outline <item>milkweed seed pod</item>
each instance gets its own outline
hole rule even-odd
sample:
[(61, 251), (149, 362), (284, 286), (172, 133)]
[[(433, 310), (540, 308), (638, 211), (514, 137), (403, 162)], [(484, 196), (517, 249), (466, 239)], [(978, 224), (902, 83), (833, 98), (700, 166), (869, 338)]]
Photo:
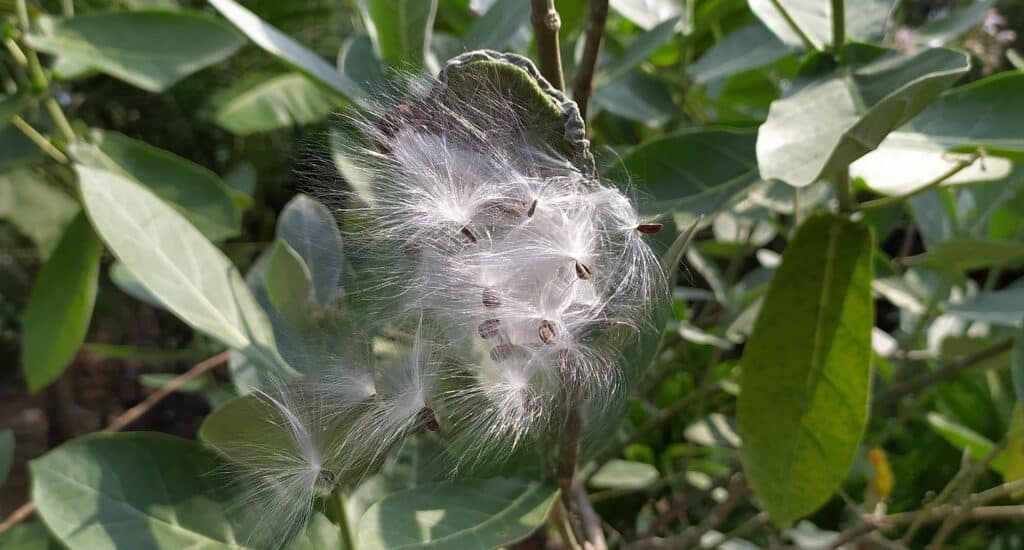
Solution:
[(440, 425), (460, 464), (503, 456), (552, 427), (568, 395), (598, 412), (626, 389), (620, 368), (623, 331), (634, 334), (651, 327), (652, 304), (666, 289), (663, 271), (645, 238), (661, 226), (641, 219), (632, 201), (620, 190), (598, 179), (575, 104), (540, 78), (532, 64), (519, 56), (473, 51), (450, 61), (437, 82), (415, 83), (348, 122), (358, 130), (359, 139), (346, 139), (339, 155), (368, 185), (369, 192), (339, 209), (342, 220), (361, 220), (347, 239), (354, 246), (353, 261), (366, 266), (374, 283), (366, 298), (377, 302), (376, 317), (423, 315), (444, 328), (444, 346), (453, 367), (442, 375)]

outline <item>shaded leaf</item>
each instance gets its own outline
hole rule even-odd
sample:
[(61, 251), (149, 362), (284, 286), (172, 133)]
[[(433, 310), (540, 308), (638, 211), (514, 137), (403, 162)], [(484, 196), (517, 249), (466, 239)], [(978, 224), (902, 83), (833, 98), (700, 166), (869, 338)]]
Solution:
[(610, 6), (616, 11), (645, 30), (650, 30), (667, 20), (680, 16), (683, 12), (683, 4), (674, 0), (610, 0)]
[(437, 9), (437, 0), (359, 0), (358, 4), (363, 16), (363, 21), (380, 59), (391, 66), (411, 70), (417, 70), (423, 67), (425, 62), (425, 55), (429, 50), (433, 25)]
[(259, 47), (331, 89), (354, 101), (365, 99), (366, 93), (360, 85), (338, 71), (316, 54), (263, 20), (233, 0), (209, 0), (212, 5)]
[(1017, 330), (1014, 335), (1013, 339), (1012, 360), (1011, 366), (1012, 372), (1012, 378), (1015, 394), (1018, 402), (1024, 403), (1024, 330)]
[(949, 44), (966, 33), (973, 27), (980, 24), (986, 12), (995, 4), (995, 0), (975, 0), (970, 5), (953, 11), (944, 17), (929, 21), (912, 31), (912, 37), (917, 44), (931, 46), (939, 44)]
[(361, 83), (366, 88), (372, 91), (380, 88), (384, 85), (386, 78), (383, 66), (374, 53), (372, 43), (369, 37), (365, 35), (356, 35), (346, 39), (339, 52), (337, 62), (338, 70), (354, 81)]
[(755, 21), (736, 30), (716, 42), (698, 61), (687, 68), (689, 75), (699, 84), (704, 84), (710, 81), (771, 64), (789, 53), (789, 48), (784, 44), (760, 21)]
[(1004, 483), (1015, 481), (1024, 478), (1024, 403), (1018, 402), (1014, 406), (1011, 415), (1011, 419), (1007, 435), (1007, 444), (1004, 452), (1005, 458), (1005, 467), (1003, 479)]
[(82, 165), (76, 165), (84, 204), (96, 229), (113, 253), (164, 306), (192, 327), (211, 336), (240, 351), (252, 360), (265, 367), (284, 366), (277, 353), (269, 323), (236, 269), (225, 256), (174, 210), (145, 188), (115, 173)]
[[(894, 0), (845, 0), (845, 31), (847, 40), (878, 41), (883, 37)], [(822, 50), (833, 44), (831, 3), (818, 0), (777, 0), (785, 9), (816, 49)], [(748, 0), (751, 9), (776, 36), (789, 46), (803, 48), (803, 42), (771, 0)]]
[(988, 267), (999, 267), (1010, 266), (1024, 263), (1024, 242), (1005, 240), (992, 240), (977, 238), (957, 238), (938, 243), (928, 252), (928, 265), (941, 270), (968, 271)]
[(27, 93), (23, 91), (12, 95), (0, 95), (0, 128), (4, 127), (13, 116), (19, 114), (28, 102), (31, 96)]
[(294, 249), (279, 238), (274, 245), (266, 267), (265, 279), (266, 291), (272, 305), (293, 327), (301, 327), (305, 319), (312, 296), (312, 283), (309, 270), (302, 259)]
[(27, 522), (15, 525), (0, 535), (0, 548), (15, 550), (62, 550), (63, 546), (56, 541), (46, 526), (39, 522)]
[(953, 316), (963, 319), (974, 321), (979, 321), (1003, 326), (1024, 327), (1024, 288), (1008, 288), (1003, 290), (981, 292), (958, 303), (951, 303), (946, 305), (946, 311)]
[(742, 356), (742, 391), (737, 404), (738, 431), (743, 443), (740, 454), (747, 477), (763, 505), (776, 523), (785, 524), (818, 508), (831, 496), (852, 465), (867, 420), (873, 307), (870, 290), (873, 243), (870, 227), (824, 212), (813, 216), (803, 223), (785, 250)]
[(330, 114), (336, 105), (332, 97), (320, 87), (300, 73), (289, 73), (270, 77), (261, 77), (245, 80), (216, 96), (214, 101), (217, 106), (213, 114), (214, 121), (223, 128), (238, 135), (244, 135), (310, 124), (322, 120)]
[(339, 279), (344, 263), (341, 233), (333, 216), (325, 205), (306, 195), (298, 194), (282, 210), (277, 227), (277, 237), (289, 245), (298, 255), (308, 270), (312, 287), (311, 297), (321, 305), (328, 305), (339, 291)]
[(647, 32), (635, 38), (620, 55), (599, 65), (594, 78), (593, 87), (597, 89), (609, 84), (630, 72), (658, 50), (661, 46), (669, 41), (674, 37), (681, 18), (673, 17), (662, 22)]
[(520, 0), (496, 0), (487, 11), (472, 24), (465, 34), (465, 50), (484, 49), (501, 50), (507, 48), (517, 35), (525, 28), (529, 21), (530, 10), (526, 9)]
[(211, 475), (218, 464), (212, 455), (194, 443), (159, 433), (133, 433), (93, 434), (73, 440), (30, 462), (32, 481), (32, 499), (45, 522), (63, 543), (73, 550), (99, 550), (125, 548), (176, 549), (194, 547), (239, 550), (246, 535), (238, 533), (238, 524), (226, 515), (227, 494), (218, 478)]
[(35, 393), (55, 380), (71, 362), (86, 335), (92, 315), (97, 289), (102, 244), (90, 225), (84, 213), (80, 213), (69, 225), (53, 253), (36, 278), (22, 317), (21, 363), (29, 391)]
[(243, 43), (242, 37), (218, 20), (199, 13), (182, 11), (134, 11), (84, 14), (73, 18), (41, 17), (37, 19), (39, 30), (27, 36), (28, 43), (36, 49), (58, 56), (59, 61), (55, 67), (59, 77), (76, 77), (85, 69), (96, 70), (152, 92), (161, 92), (181, 79), (234, 53)]
[(545, 522), (558, 493), (554, 487), (544, 484), (515, 479), (495, 478), (487, 480), (463, 480), (424, 486), (392, 494), (372, 506), (363, 516), (359, 523), (359, 546), (361, 550), (409, 550), (414, 549), (489, 550), (512, 543), (526, 537)]
[(0, 488), (5, 483), (13, 462), (14, 455), (15, 441), (12, 430), (8, 429), (0, 430)]
[(52, 253), (67, 226), (74, 218), (80, 209), (76, 201), (66, 193), (58, 189), (31, 170), (24, 168), (17, 168), (5, 173), (0, 173), (0, 219), (5, 220), (33, 242), (44, 259)]
[(885, 136), (915, 115), (968, 70), (969, 60), (965, 54), (946, 49), (931, 49), (913, 53), (903, 53), (852, 43), (843, 50), (851, 66), (834, 68), (822, 55), (799, 77), (785, 97), (772, 103), (768, 118), (760, 129), (757, 142), (757, 156), (762, 178), (779, 179), (798, 187), (803, 187), (823, 177), (828, 177), (877, 147)]
[(594, 102), (602, 108), (618, 116), (653, 127), (659, 126), (666, 123), (676, 115), (677, 110), (668, 87), (661, 82), (639, 71), (633, 71), (608, 83), (596, 91), (593, 97)]
[(170, 205), (210, 240), (219, 241), (238, 235), (241, 228), (241, 212), (237, 207), (229, 189), (215, 173), (182, 157), (116, 132), (94, 129), (89, 133), (93, 143), (75, 142), (71, 147), (71, 154), (76, 161), (90, 167), (119, 173), (146, 187), (158, 197)]
[(637, 181), (654, 200), (641, 206), (644, 214), (657, 214), (674, 211), (687, 213), (692, 220), (701, 215), (712, 216), (740, 196), (759, 180), (754, 153), (755, 133), (751, 131), (708, 128), (680, 132), (663, 136), (641, 144), (627, 152), (618, 164), (604, 175), (615, 181)]

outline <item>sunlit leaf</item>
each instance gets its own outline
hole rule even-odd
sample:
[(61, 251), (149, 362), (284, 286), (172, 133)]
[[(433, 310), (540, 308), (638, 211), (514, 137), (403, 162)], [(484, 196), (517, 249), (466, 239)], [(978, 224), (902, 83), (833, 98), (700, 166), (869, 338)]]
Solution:
[[(804, 47), (803, 41), (774, 4), (777, 1), (784, 9), (810, 41), (814, 48), (821, 50), (833, 44), (832, 29), (832, 4), (826, 1), (812, 0), (748, 0), (751, 9), (783, 42), (792, 47)], [(845, 32), (848, 40), (877, 41), (884, 35), (894, 0), (845, 0)]]
[(743, 443), (740, 454), (744, 471), (765, 509), (776, 523), (784, 524), (809, 513), (825, 503), (845, 477), (856, 454), (867, 421), (873, 315), (873, 305), (870, 290), (873, 244), (870, 228), (831, 214), (816, 214), (803, 223), (786, 248), (743, 353), (741, 382), (742, 391), (737, 404), (738, 431)]
[(216, 124), (239, 136), (285, 128), (302, 126), (322, 120), (333, 111), (337, 104), (327, 92), (304, 75), (297, 72), (267, 77), (258, 77), (242, 81), (214, 97), (213, 101), (217, 106), (213, 114)]
[(429, 50), (432, 30), (437, 9), (437, 0), (359, 0), (358, 5), (363, 16), (363, 21), (380, 59), (392, 66), (410, 70), (416, 70), (423, 67), (425, 62), (425, 55)]

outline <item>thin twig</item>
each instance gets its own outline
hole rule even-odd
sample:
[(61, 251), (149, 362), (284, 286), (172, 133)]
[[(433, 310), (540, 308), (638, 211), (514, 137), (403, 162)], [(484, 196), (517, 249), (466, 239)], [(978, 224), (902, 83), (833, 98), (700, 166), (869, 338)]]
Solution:
[[(118, 432), (140, 418), (166, 397), (185, 386), (191, 381), (227, 361), (229, 356), (227, 350), (206, 359), (196, 364), (184, 373), (173, 379), (138, 404), (116, 417), (102, 432)], [(29, 517), (36, 510), (33, 502), (25, 502), (0, 523), (0, 534)]]
[(980, 363), (998, 356), (1010, 350), (1012, 346), (1012, 340), (1005, 340), (999, 343), (966, 356), (958, 358), (932, 372), (907, 381), (889, 386), (886, 390), (879, 394), (875, 400), (875, 405), (884, 405), (897, 401), (905, 395), (912, 394), (934, 384), (954, 378), (963, 372)]
[(68, 164), (69, 160), (65, 154), (58, 149), (44, 136), (40, 133), (19, 115), (13, 115), (10, 120), (12, 125), (20, 131), (41, 150), (59, 163), (64, 164)]
[(609, 2), (608, 0), (590, 0), (588, 8), (585, 31), (583, 52), (573, 82), (573, 98), (579, 106), (581, 117), (586, 121), (588, 101), (592, 93), (594, 76), (605, 29)]
[(788, 11), (779, 0), (771, 0), (772, 5), (773, 5), (789, 26), (799, 38), (807, 50), (812, 51), (817, 49), (807, 35), (796, 22)]
[(701, 523), (685, 531), (679, 535), (662, 539), (649, 539), (640, 541), (630, 546), (630, 550), (644, 550), (688, 548), (698, 544), (703, 536), (723, 523), (732, 513), (739, 506), (745, 501), (750, 489), (742, 473), (735, 473), (730, 478), (727, 497), (711, 510)]
[[(999, 441), (982, 461), (972, 463), (966, 468), (958, 487), (954, 487), (953, 494), (958, 496), (969, 494), (973, 489), (975, 483), (980, 475), (985, 472), (996, 458), (1003, 453), (1009, 441), (1005, 438)], [(969, 513), (977, 505), (972, 505), (972, 500), (968, 499), (959, 511), (949, 516), (941, 525), (938, 531), (928, 547), (933, 550), (941, 549), (945, 541), (966, 518)]]
[(717, 384), (710, 384), (702, 387), (693, 392), (688, 394), (670, 405), (660, 410), (646, 422), (633, 431), (627, 438), (610, 447), (595, 459), (594, 464), (585, 477), (588, 482), (601, 467), (620, 455), (626, 447), (637, 442), (695, 402), (717, 392), (721, 386)]
[(605, 539), (601, 520), (592, 505), (586, 491), (580, 482), (576, 481), (573, 486), (572, 491), (573, 500), (579, 512), (584, 534), (587, 541), (586, 547), (591, 550), (607, 550), (607, 543)]
[(531, 21), (534, 28), (541, 74), (558, 90), (564, 90), (565, 86), (559, 44), (559, 31), (561, 22), (553, 0), (531, 0)]
[(832, 14), (832, 52), (841, 62), (842, 58), (843, 47), (845, 43), (845, 4), (844, 0), (831, 0)]
[(884, 197), (861, 203), (859, 207), (861, 210), (883, 208), (900, 204), (908, 199), (937, 187), (947, 180), (968, 167), (976, 161), (982, 158), (983, 152), (979, 150), (966, 158), (956, 162), (950, 169), (918, 188), (908, 193), (901, 195)]

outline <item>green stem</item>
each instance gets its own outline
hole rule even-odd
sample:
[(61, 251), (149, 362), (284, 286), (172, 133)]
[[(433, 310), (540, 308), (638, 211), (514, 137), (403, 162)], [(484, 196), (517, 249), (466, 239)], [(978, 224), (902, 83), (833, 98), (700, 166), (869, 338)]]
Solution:
[(957, 162), (953, 167), (929, 182), (915, 190), (902, 195), (885, 197), (865, 202), (860, 205), (860, 209), (872, 209), (883, 208), (899, 204), (910, 198), (930, 190), (940, 185), (972, 164), (982, 156), (982, 152), (975, 152), (967, 158)]
[[(32, 87), (34, 92), (40, 92), (47, 91), (49, 87), (49, 82), (43, 70), (37, 54), (34, 49), (26, 45), (24, 52), (31, 80)], [(72, 128), (59, 104), (51, 97), (47, 97), (44, 101), (44, 105), (65, 140), (69, 142), (73, 141), (77, 138)], [(23, 35), (29, 32), (30, 24), (25, 0), (16, 0), (16, 7), (20, 29)]]
[(74, 9), (73, 0), (62, 0), (62, 12), (65, 17), (73, 17), (75, 13)]
[(839, 205), (839, 209), (840, 213), (849, 213), (855, 211), (855, 206), (849, 179), (849, 169), (845, 167), (838, 171), (835, 177), (835, 183), (836, 193)]
[(559, 16), (554, 4), (554, 0), (531, 0), (531, 20), (534, 28), (541, 73), (557, 90), (564, 90), (565, 86), (559, 42), (559, 31), (561, 24)]
[(11, 119), (11, 123), (45, 153), (58, 162), (62, 164), (67, 164), (70, 160), (46, 138), (21, 117), (15, 114)]
[(832, 50), (837, 59), (842, 60), (842, 53), (845, 40), (845, 5), (844, 0), (831, 0), (832, 12)]
[(775, 7), (786, 22), (798, 36), (804, 46), (808, 50), (815, 50), (817, 49), (806, 33), (803, 31), (779, 0), (771, 0), (773, 6)]
[(355, 550), (355, 546), (347, 514), (346, 498), (343, 490), (339, 486), (332, 494), (331, 500), (336, 508), (335, 513), (340, 536), (342, 543), (342, 547), (348, 550)]
[(53, 97), (47, 97), (44, 101), (45, 107), (65, 140), (70, 143), (76, 140), (76, 135), (71, 125), (65, 115), (61, 107)]

